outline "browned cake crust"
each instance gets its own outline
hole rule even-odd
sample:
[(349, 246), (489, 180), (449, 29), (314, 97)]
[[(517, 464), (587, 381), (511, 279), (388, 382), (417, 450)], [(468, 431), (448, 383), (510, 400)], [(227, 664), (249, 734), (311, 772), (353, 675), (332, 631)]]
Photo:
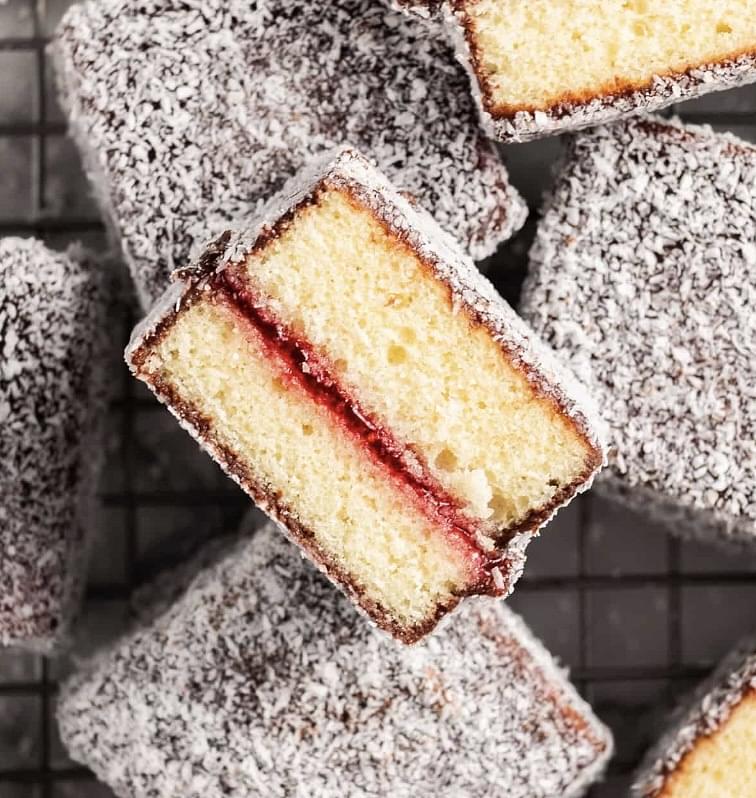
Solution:
[[(681, 97), (665, 98), (657, 86), (658, 81), (692, 85), (704, 82), (700, 76), (704, 72), (736, 72), (744, 68), (756, 69), (756, 48), (745, 49), (728, 57), (703, 64), (691, 63), (680, 69), (656, 73), (650, 80), (636, 81), (617, 78), (606, 82), (595, 91), (566, 92), (547, 105), (495, 103), (490, 79), (480, 65), (481, 59), (480, 52), (469, 27), (465, 27), (465, 37), (470, 51), (472, 64), (480, 84), (482, 105), (493, 119), (515, 121), (518, 114), (546, 113), (551, 119), (568, 121), (582, 113), (586, 108), (597, 104), (607, 111), (617, 109), (619, 115), (624, 115), (622, 108), (629, 105), (646, 110), (664, 107), (667, 100), (676, 101)], [(594, 125), (595, 121), (586, 121), (582, 127)]]

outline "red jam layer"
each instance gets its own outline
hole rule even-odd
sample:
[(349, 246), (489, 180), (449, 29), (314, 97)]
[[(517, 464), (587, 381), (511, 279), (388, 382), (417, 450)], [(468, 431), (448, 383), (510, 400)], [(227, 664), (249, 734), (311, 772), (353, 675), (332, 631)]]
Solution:
[[(279, 320), (251, 289), (246, 281), (230, 267), (213, 276), (214, 288), (223, 296), (231, 310), (253, 329), (269, 355), (278, 362), (282, 377), (292, 382), (314, 402), (328, 409), (329, 413), (339, 427), (357, 439), (365, 450), (399, 486), (405, 493), (409, 493), (420, 510), (445, 532), (455, 546), (462, 549), (486, 582), (491, 582), (490, 571), (504, 562), (501, 552), (487, 552), (477, 543), (475, 523), (463, 514), (460, 503), (435, 479), (406, 446), (402, 446), (387, 429), (369, 416), (335, 378), (326, 358)], [(490, 592), (497, 592), (493, 585)]]

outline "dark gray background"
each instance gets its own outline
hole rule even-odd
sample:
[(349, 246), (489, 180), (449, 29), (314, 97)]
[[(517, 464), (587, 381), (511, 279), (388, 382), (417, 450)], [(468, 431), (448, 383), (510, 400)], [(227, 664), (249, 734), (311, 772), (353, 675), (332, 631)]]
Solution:
[[(607, 782), (592, 791), (592, 798), (627, 795), (628, 777), (642, 752), (657, 734), (664, 714), (684, 692), (704, 676), (741, 634), (756, 631), (756, 556), (730, 556), (707, 546), (676, 542), (646, 520), (590, 495), (571, 504), (532, 546), (525, 577), (510, 602), (571, 670), (574, 680), (615, 733), (619, 748)], [(119, 391), (110, 408), (107, 463), (101, 487), (102, 505), (86, 605), (75, 650), (80, 654), (117, 635), (123, 625), (130, 588), (153, 575), (179, 542), (190, 547), (205, 537), (234, 527), (248, 501), (129, 375), (116, 357), (111, 370)], [(96, 251), (105, 249), (104, 230), (56, 101), (45, 44), (71, 0), (0, 0), (0, 235), (37, 235), (57, 249), (79, 239)], [(15, 652), (0, 652), (0, 798), (100, 798), (113, 795), (67, 758), (57, 738), (54, 721), (55, 685), (70, 664)], [(756, 142), (756, 86), (682, 105), (678, 112), (688, 121), (709, 122)], [(504, 148), (512, 178), (535, 212), (561, 147), (558, 139)], [(508, 299), (516, 300), (535, 215), (524, 231), (484, 267)], [(126, 289), (114, 317), (124, 341), (135, 316)]]

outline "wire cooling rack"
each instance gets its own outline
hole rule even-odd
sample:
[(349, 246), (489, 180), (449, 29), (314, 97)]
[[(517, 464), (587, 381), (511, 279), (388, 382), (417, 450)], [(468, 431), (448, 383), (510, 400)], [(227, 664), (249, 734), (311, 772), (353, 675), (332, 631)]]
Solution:
[[(740, 635), (756, 631), (756, 556), (731, 556), (701, 545), (678, 542), (644, 519), (590, 495), (573, 502), (532, 546), (525, 577), (510, 602), (571, 670), (574, 681), (614, 731), (619, 747), (605, 783), (591, 791), (591, 798), (625, 797), (631, 774), (640, 756), (657, 734), (665, 712), (697, 681), (704, 676)], [(112, 362), (112, 381), (120, 387), (110, 406), (106, 469), (102, 481), (98, 530), (85, 608), (76, 635), (75, 655), (84, 655), (119, 634), (127, 617), (127, 602), (132, 588), (150, 578), (162, 564), (211, 535), (234, 528), (249, 502), (139, 386), (132, 381), (119, 361)], [(0, 235), (36, 235), (57, 249), (79, 239), (96, 251), (105, 251), (104, 230), (55, 98), (51, 69), (45, 49), (53, 29), (72, 0), (0, 0)], [(72, 666), (68, 659), (51, 659), (8, 650), (0, 653), (0, 798), (104, 798), (113, 794), (67, 757), (57, 735), (54, 718), (56, 686)], [(678, 109), (688, 121), (709, 122), (756, 142), (756, 86), (703, 99)], [(513, 181), (536, 210), (561, 144), (556, 139), (505, 148)], [(506, 298), (516, 302), (533, 223), (485, 266)], [(110, 333), (125, 340), (136, 315), (127, 289), (123, 291)]]

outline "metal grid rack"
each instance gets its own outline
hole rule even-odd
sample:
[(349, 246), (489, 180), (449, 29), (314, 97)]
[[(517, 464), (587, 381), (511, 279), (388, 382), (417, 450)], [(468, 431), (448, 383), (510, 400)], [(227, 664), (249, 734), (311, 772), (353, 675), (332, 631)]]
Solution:
[[(510, 602), (572, 671), (573, 679), (616, 733), (618, 751), (606, 782), (591, 791), (591, 798), (625, 797), (633, 767), (657, 731), (667, 709), (708, 671), (741, 634), (756, 630), (756, 555), (735, 557), (704, 546), (674, 540), (645, 520), (591, 495), (574, 502), (533, 545), (525, 577)], [(233, 528), (249, 503), (142, 389), (133, 382), (120, 362), (111, 364), (120, 391), (110, 406), (107, 464), (101, 487), (102, 506), (85, 610), (78, 629), (75, 650), (79, 656), (117, 635), (125, 623), (129, 592), (156, 572), (159, 566), (207, 536)], [(53, 82), (45, 48), (59, 18), (73, 0), (0, 0), (0, 235), (36, 235), (58, 249), (75, 240), (104, 252), (104, 231), (54, 95)], [(69, 660), (51, 660), (18, 652), (0, 651), (0, 798), (102, 798), (113, 794), (67, 758), (56, 734), (54, 716), (56, 686), (70, 668)], [(710, 122), (756, 142), (756, 86), (704, 99), (680, 108), (680, 114), (689, 121)], [(512, 179), (535, 209), (560, 146), (556, 139), (506, 148)], [(489, 274), (508, 299), (516, 300), (532, 225), (488, 264)], [(118, 302), (119, 333), (124, 341), (135, 314), (126, 289)]]

